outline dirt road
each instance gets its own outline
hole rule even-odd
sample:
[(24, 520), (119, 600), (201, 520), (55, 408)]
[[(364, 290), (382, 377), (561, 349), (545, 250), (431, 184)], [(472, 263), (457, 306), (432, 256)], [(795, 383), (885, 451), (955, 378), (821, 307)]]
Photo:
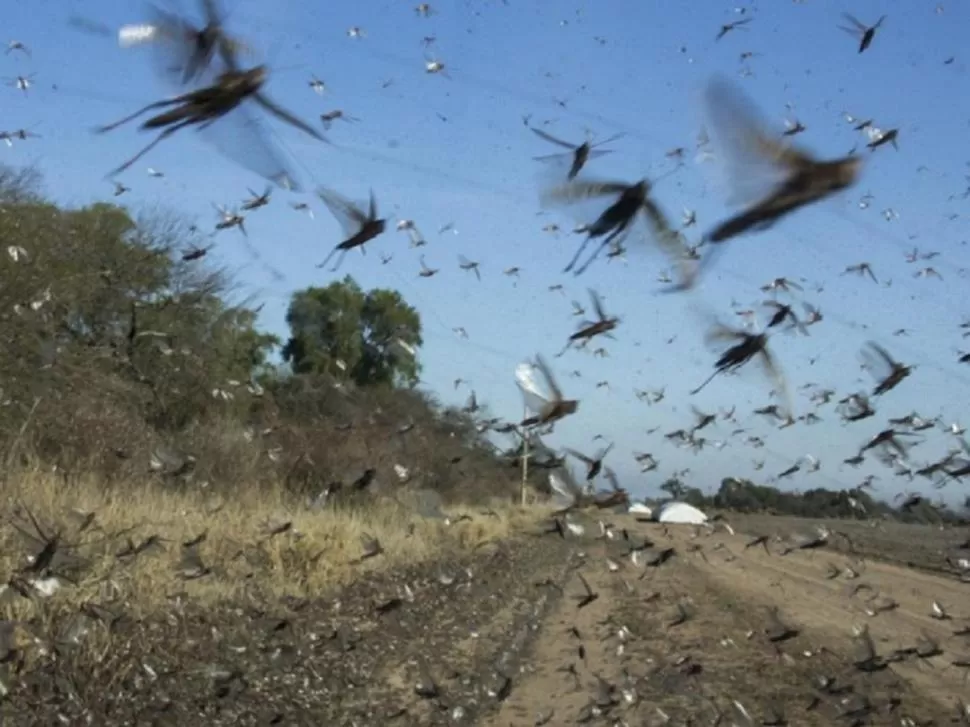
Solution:
[[(465, 559), (367, 578), (342, 592), (311, 602), (282, 604), (274, 611), (242, 605), (224, 612), (194, 612), (188, 604), (177, 619), (117, 626), (95, 666), (65, 648), (57, 673), (34, 672), (0, 707), (2, 724), (80, 723), (178, 725), (478, 725), (485, 727), (586, 724), (664, 725), (720, 724), (873, 725), (948, 724), (957, 714), (957, 695), (968, 693), (965, 662), (970, 666), (970, 639), (953, 635), (970, 624), (965, 583), (889, 565), (848, 561), (846, 555), (818, 550), (781, 554), (777, 546), (745, 548), (750, 535), (640, 523), (625, 515), (606, 517), (613, 525), (604, 536), (597, 518), (586, 519), (584, 535), (534, 535), (486, 548)], [(879, 657), (861, 659), (852, 628), (867, 625)], [(933, 600), (950, 612), (945, 620), (931, 616)], [(936, 639), (944, 653), (935, 656), (924, 644)], [(922, 658), (913, 653), (922, 636)]]
[[(945, 724), (958, 715), (957, 696), (967, 694), (966, 669), (951, 664), (955, 660), (969, 665), (970, 640), (953, 635), (970, 621), (957, 618), (942, 620), (930, 616), (933, 601), (966, 611), (966, 584), (877, 563), (853, 564), (862, 574), (846, 581), (844, 556), (811, 551), (771, 554), (761, 546), (745, 548), (750, 536), (634, 524), (617, 517), (615, 524), (654, 541), (654, 549), (673, 547), (678, 554), (659, 567), (644, 570), (621, 558), (627, 547), (621, 536), (589, 547), (580, 571), (600, 597), (581, 610), (569, 595), (584, 590), (576, 577), (556, 610), (549, 616), (530, 662), (531, 670), (498, 712), (481, 723), (490, 727), (588, 722), (635, 724), (713, 724), (720, 713), (727, 723), (822, 725), (843, 724), (926, 724), (930, 718)], [(853, 666), (853, 628), (867, 624), (878, 653), (891, 659), (886, 668), (866, 673)], [(908, 653), (923, 636), (938, 641), (944, 653), (923, 659)], [(828, 579), (830, 562), (841, 572)], [(609, 562), (626, 564), (611, 572)], [(571, 663), (576, 673), (562, 670)]]

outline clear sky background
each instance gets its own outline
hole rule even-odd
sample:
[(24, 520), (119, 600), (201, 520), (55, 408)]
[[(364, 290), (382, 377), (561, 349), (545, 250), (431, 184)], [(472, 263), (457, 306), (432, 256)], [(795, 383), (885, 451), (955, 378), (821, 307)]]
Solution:
[[(433, 16), (420, 18), (411, 1), (326, 3), (227, 1), (228, 29), (250, 43), (273, 70), (267, 93), (311, 123), (337, 108), (360, 121), (332, 124), (329, 147), (270, 120), (273, 135), (293, 160), (308, 190), (321, 183), (355, 200), (373, 190), (392, 229), (361, 254), (349, 253), (339, 274), (315, 268), (342, 235), (316, 195), (277, 192), (271, 204), (246, 218), (251, 241), (286, 278), (279, 283), (249, 257), (236, 231), (221, 232), (213, 256), (237, 270), (242, 291), (265, 301), (261, 325), (283, 336), (290, 292), (352, 274), (363, 287), (396, 287), (422, 314), (424, 381), (445, 403), (462, 404), (469, 393), (451, 383), (466, 378), (495, 415), (517, 420), (523, 409), (513, 374), (515, 365), (541, 351), (550, 361), (567, 396), (582, 400), (579, 413), (559, 424), (549, 443), (595, 452), (597, 433), (618, 444), (607, 460), (634, 495), (649, 494), (673, 471), (689, 467), (688, 483), (710, 491), (728, 474), (765, 480), (808, 452), (822, 459), (822, 470), (782, 482), (784, 488), (851, 487), (873, 472), (882, 496), (929, 485), (905, 482), (877, 462), (855, 469), (840, 464), (893, 418), (912, 412), (960, 424), (970, 401), (970, 366), (957, 363), (967, 298), (969, 174), (970, 91), (965, 30), (970, 26), (970, 4), (947, 0), (941, 3), (814, 0), (744, 4), (660, 0), (432, 2)], [(627, 262), (599, 260), (579, 279), (560, 273), (582, 238), (569, 232), (581, 220), (567, 210), (539, 211), (539, 155), (558, 151), (525, 128), (522, 116), (561, 138), (581, 141), (587, 128), (601, 138), (623, 131), (611, 154), (589, 162), (588, 176), (626, 180), (660, 177), (677, 166), (664, 153), (678, 146), (688, 149), (685, 167), (657, 183), (653, 196), (678, 221), (685, 207), (696, 210), (698, 225), (685, 231), (692, 242), (731, 212), (715, 163), (695, 161), (703, 86), (716, 73), (735, 80), (780, 132), (787, 117), (808, 127), (796, 140), (821, 157), (840, 157), (858, 143), (867, 162), (860, 183), (846, 193), (786, 218), (772, 230), (736, 239), (697, 292), (657, 296), (666, 262), (639, 234), (629, 237)], [(6, 7), (3, 33), (30, 46), (33, 56), (0, 55), (0, 77), (36, 74), (29, 94), (1, 86), (0, 129), (28, 128), (43, 137), (0, 147), (0, 161), (40, 167), (54, 199), (74, 206), (113, 197), (104, 175), (152, 138), (132, 125), (100, 137), (90, 131), (171, 93), (153, 71), (150, 49), (120, 49), (115, 38), (82, 34), (68, 24), (72, 12), (115, 29), (150, 18), (141, 5), (123, 0), (47, 1)], [(718, 381), (694, 398), (687, 393), (711, 372), (717, 353), (704, 346), (705, 319), (697, 310), (713, 310), (734, 324), (732, 299), (747, 308), (767, 298), (758, 287), (779, 276), (805, 280), (803, 296), (826, 315), (807, 338), (779, 334), (771, 341), (795, 393), (796, 415), (815, 409), (799, 388), (810, 381), (844, 395), (873, 387), (858, 354), (869, 338), (918, 370), (897, 389), (876, 402), (876, 418), (842, 425), (832, 403), (816, 411), (823, 422), (778, 430), (749, 411), (769, 403), (769, 384), (755, 371)], [(136, 208), (158, 205), (183, 210), (205, 228), (219, 221), (212, 204), (236, 204), (266, 183), (220, 155), (192, 130), (168, 139), (120, 178), (132, 191), (120, 200)], [(623, 317), (615, 341), (601, 339), (609, 358), (576, 351), (554, 358), (575, 326), (570, 300), (588, 305), (587, 286), (601, 291), (608, 311)], [(695, 455), (664, 440), (661, 433), (694, 424), (690, 404), (711, 412), (735, 406), (745, 436), (729, 436), (736, 425), (721, 421), (701, 434), (730, 444)], [(888, 145), (870, 154), (842, 112), (900, 129), (898, 153)], [(888, 14), (870, 49), (860, 56), (857, 41), (839, 29), (845, 9), (868, 24)], [(938, 457), (958, 440), (940, 429), (912, 451), (917, 464)], [(415, 250), (392, 222), (412, 218), (429, 242)], [(654, 453), (660, 469), (641, 476), (632, 457), (633, 450)], [(635, 398), (634, 389), (667, 389), (664, 401), (651, 407)], [(839, 273), (862, 260), (870, 263), (880, 282)], [(482, 282), (458, 268), (458, 254), (481, 261)], [(715, 42), (720, 25), (746, 17), (753, 21)], [(911, 248), (941, 253), (929, 262), (906, 263)], [(429, 279), (418, 277), (420, 254), (440, 273)], [(425, 73), (426, 58), (444, 62), (448, 76)], [(742, 441), (749, 434), (765, 437), (766, 447), (756, 450)], [(316, 218), (290, 208), (289, 201), (311, 203)], [(329, 89), (319, 96), (307, 85), (314, 73)], [(961, 502), (965, 493), (950, 484), (941, 495)], [(913, 276), (931, 264), (944, 279)], [(522, 269), (518, 281), (501, 273), (512, 265)], [(349, 38), (349, 27), (360, 26), (365, 37)], [(558, 236), (542, 230), (552, 222), (562, 227)], [(149, 177), (148, 166), (166, 173), (163, 179)], [(760, 473), (751, 468), (755, 459), (768, 461)], [(194, 3), (181, 4), (196, 19)]]

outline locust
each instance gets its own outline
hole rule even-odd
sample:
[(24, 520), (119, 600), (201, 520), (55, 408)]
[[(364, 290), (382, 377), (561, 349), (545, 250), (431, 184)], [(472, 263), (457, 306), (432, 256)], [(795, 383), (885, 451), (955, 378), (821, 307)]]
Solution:
[(584, 199), (613, 195), (617, 198), (586, 230), (587, 236), (563, 272), (572, 272), (589, 241), (603, 237), (601, 244), (589, 259), (574, 271), (577, 276), (585, 271), (601, 252), (627, 234), (641, 210), (648, 223), (653, 237), (668, 256), (672, 258), (681, 266), (682, 276), (681, 287), (690, 287), (692, 276), (687, 268), (686, 246), (683, 237), (672, 228), (664, 212), (649, 196), (651, 185), (648, 180), (644, 179), (632, 184), (616, 181), (573, 181), (546, 191), (542, 197), (547, 201), (574, 202)]
[(772, 308), (774, 311), (765, 328), (771, 328), (780, 326), (787, 322), (791, 324), (790, 329), (794, 329), (804, 335), (808, 335), (807, 329), (804, 323), (800, 320), (794, 312), (791, 304), (783, 304), (774, 300), (768, 300), (763, 303), (766, 307)]
[(466, 271), (473, 271), (477, 279), (481, 282), (481, 276), (479, 268), (480, 262), (468, 260), (464, 255), (459, 255), (459, 268)]
[(564, 448), (565, 452), (582, 461), (587, 467), (586, 481), (591, 483), (603, 468), (603, 462), (608, 453), (613, 449), (614, 444), (612, 443), (598, 452), (595, 457), (590, 457), (572, 448)]
[(871, 340), (863, 350), (862, 354), (865, 361), (865, 365), (877, 382), (871, 395), (876, 396), (884, 394), (898, 386), (913, 371), (914, 366), (905, 365), (898, 362), (881, 346)]
[(251, 189), (248, 189), (251, 196), (241, 204), (241, 210), (246, 211), (251, 211), (265, 206), (270, 202), (271, 194), (271, 188), (268, 186), (262, 194), (258, 194)]
[(528, 392), (528, 398), (535, 403), (530, 407), (535, 410), (536, 414), (523, 420), (519, 425), (524, 427), (550, 424), (576, 412), (579, 405), (579, 401), (565, 399), (548, 366), (541, 355), (536, 357), (536, 365), (546, 382), (549, 397), (541, 396), (534, 392)]
[[(560, 139), (536, 127), (529, 127), (534, 133), (543, 139), (558, 146), (572, 150), (572, 162), (567, 176), (568, 180), (572, 181), (585, 165), (588, 160), (611, 153), (611, 150), (598, 150), (594, 148), (611, 142), (623, 137), (623, 133), (619, 133), (597, 143), (593, 144), (588, 140), (578, 145)], [(546, 161), (559, 160), (563, 158), (564, 154), (553, 154), (535, 157), (535, 161)]]
[[(311, 127), (266, 97), (261, 90), (268, 77), (267, 66), (260, 65), (245, 71), (228, 71), (220, 75), (214, 85), (203, 88), (150, 104), (116, 122), (99, 128), (97, 132), (102, 133), (112, 130), (154, 109), (174, 107), (150, 118), (141, 124), (141, 130), (163, 129), (156, 138), (133, 157), (108, 175), (115, 176), (128, 168), (166, 138), (184, 128), (191, 126), (206, 129), (250, 98), (279, 119), (303, 131), (317, 140), (326, 141), (324, 137)], [(275, 169), (271, 171), (267, 166), (261, 166), (259, 172), (282, 186), (294, 187), (288, 175)], [(282, 167), (282, 163), (273, 158), (274, 166)], [(262, 153), (272, 155), (271, 151), (264, 149)]]
[(717, 41), (718, 41), (730, 32), (737, 29), (747, 29), (743, 27), (751, 22), (753, 18), (746, 18), (744, 19), (730, 22), (722, 25), (715, 39)]
[(797, 209), (825, 198), (854, 184), (861, 173), (862, 162), (859, 157), (851, 156), (830, 160), (818, 160), (804, 150), (792, 145), (785, 145), (770, 138), (752, 104), (734, 85), (718, 78), (710, 84), (707, 91), (707, 105), (715, 125), (737, 158), (732, 177), (741, 185), (749, 183), (760, 165), (775, 176), (782, 175), (768, 194), (748, 208), (720, 224), (704, 237), (707, 242), (719, 243), (754, 229), (763, 230)]
[(215, 226), (215, 230), (220, 231), (237, 227), (244, 236), (248, 238), (248, 233), (245, 226), (245, 217), (237, 212), (216, 205), (215, 207), (220, 216), (220, 220)]
[(858, 53), (862, 53), (869, 48), (874, 38), (876, 32), (881, 26), (887, 16), (883, 15), (879, 19), (873, 26), (867, 26), (861, 22), (849, 13), (843, 13), (843, 18), (850, 23), (852, 27), (844, 26), (838, 26), (845, 32), (859, 39)]
[(767, 346), (769, 336), (765, 333), (755, 333), (742, 329), (736, 329), (717, 323), (707, 335), (708, 342), (736, 341), (715, 361), (715, 370), (702, 384), (691, 391), (690, 395), (695, 395), (705, 388), (719, 374), (734, 372), (752, 360), (759, 359), (773, 381), (785, 404), (786, 418), (790, 417), (791, 409), (785, 381), (780, 368), (773, 355)]
[(865, 145), (872, 151), (886, 144), (891, 144), (898, 152), (898, 138), (899, 130), (895, 128), (884, 130), (870, 127), (869, 132), (870, 141)]
[(566, 348), (577, 342), (583, 345), (598, 335), (610, 335), (620, 322), (619, 318), (615, 316), (608, 316), (605, 312), (600, 298), (594, 289), (589, 289), (588, 293), (597, 317), (594, 321), (583, 321), (580, 325), (578, 330), (569, 337)]
[(171, 57), (162, 57), (162, 69), (164, 73), (177, 75), (180, 85), (199, 80), (212, 65), (217, 55), (228, 70), (239, 71), (237, 53), (247, 48), (244, 44), (226, 34), (215, 0), (201, 0), (205, 23), (202, 27), (197, 27), (184, 18), (154, 7), (155, 20), (150, 23), (123, 26), (118, 33), (119, 45), (125, 48), (149, 42), (154, 43), (160, 48), (171, 52)]
[(360, 208), (331, 190), (322, 187), (317, 190), (318, 195), (341, 225), (348, 237), (336, 245), (324, 261), (316, 266), (320, 268), (325, 267), (335, 254), (341, 253), (332, 271), (337, 271), (347, 251), (360, 246), (363, 253), (363, 246), (383, 233), (386, 228), (386, 219), (378, 218), (376, 199), (372, 191), (370, 194), (368, 210), (365, 214)]

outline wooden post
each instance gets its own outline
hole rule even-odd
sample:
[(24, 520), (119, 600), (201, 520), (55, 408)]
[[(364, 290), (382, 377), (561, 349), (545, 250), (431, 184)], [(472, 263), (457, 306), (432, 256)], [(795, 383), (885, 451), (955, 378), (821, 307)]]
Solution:
[[(522, 475), (520, 490), (520, 500), (523, 507), (526, 505), (526, 486), (528, 475), (528, 469), (530, 453), (529, 444), (529, 432), (526, 430), (523, 437)], [(525, 406), (525, 415), (522, 419), (528, 418), (528, 408)]]

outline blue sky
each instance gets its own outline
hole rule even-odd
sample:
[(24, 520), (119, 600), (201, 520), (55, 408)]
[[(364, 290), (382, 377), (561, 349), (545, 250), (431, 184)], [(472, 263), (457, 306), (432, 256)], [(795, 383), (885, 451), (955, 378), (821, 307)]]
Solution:
[[(911, 411), (957, 423), (970, 397), (970, 366), (957, 363), (962, 318), (967, 306), (968, 226), (966, 139), (970, 114), (965, 37), (970, 11), (967, 3), (781, 2), (747, 5), (743, 16), (733, 3), (618, 0), (544, 3), (492, 0), (432, 3), (434, 15), (422, 19), (409, 2), (311, 3), (228, 1), (228, 26), (275, 69), (267, 92), (309, 122), (338, 107), (360, 121), (332, 125), (328, 147), (270, 121), (274, 135), (310, 189), (320, 183), (356, 200), (375, 190), (381, 213), (416, 220), (429, 245), (409, 250), (407, 235), (392, 230), (369, 246), (366, 257), (350, 253), (339, 273), (315, 269), (342, 233), (315, 195), (277, 193), (273, 203), (246, 218), (252, 242), (286, 280), (276, 281), (250, 259), (233, 231), (220, 234), (215, 258), (237, 269), (242, 291), (266, 301), (261, 324), (282, 335), (289, 292), (351, 273), (364, 287), (397, 287), (424, 317), (424, 381), (447, 403), (463, 403), (468, 391), (452, 389), (454, 378), (468, 379), (496, 416), (520, 417), (522, 404), (512, 376), (516, 364), (540, 351), (550, 360), (567, 395), (582, 400), (579, 414), (561, 423), (548, 442), (593, 452), (597, 433), (618, 444), (607, 460), (634, 494), (650, 494), (671, 471), (691, 467), (688, 483), (710, 490), (727, 474), (763, 478), (809, 452), (822, 459), (822, 470), (782, 484), (796, 488), (853, 486), (872, 471), (884, 496), (926, 485), (902, 481), (878, 463), (855, 469), (839, 465), (891, 418)], [(732, 211), (714, 162), (696, 163), (692, 149), (703, 121), (702, 87), (715, 73), (735, 80), (780, 132), (787, 117), (808, 127), (796, 140), (821, 157), (838, 157), (867, 140), (842, 119), (843, 111), (900, 130), (898, 152), (887, 146), (869, 154), (861, 181), (847, 193), (790, 216), (769, 231), (734, 240), (698, 292), (658, 297), (656, 278), (666, 261), (637, 235), (628, 240), (627, 262), (600, 260), (579, 279), (560, 273), (581, 239), (568, 231), (581, 220), (567, 210), (539, 211), (540, 166), (532, 157), (557, 151), (525, 128), (522, 116), (561, 138), (580, 140), (588, 127), (600, 139), (622, 131), (610, 154), (589, 163), (589, 177), (654, 180), (675, 167), (664, 153), (677, 146), (690, 150), (686, 166), (657, 183), (653, 196), (676, 221), (686, 206), (697, 211), (698, 227), (686, 230), (691, 242)], [(36, 73), (28, 96), (4, 85), (2, 129), (27, 127), (43, 137), (0, 148), (3, 163), (39, 166), (50, 194), (63, 203), (82, 204), (111, 196), (104, 175), (150, 140), (132, 125), (100, 137), (90, 131), (171, 93), (154, 74), (148, 49), (119, 49), (115, 38), (86, 35), (70, 27), (63, 3), (16, 3), (5, 11), (5, 34), (30, 46), (32, 59), (15, 52), (0, 58), (0, 77)], [(859, 348), (870, 338), (918, 370), (898, 388), (877, 402), (877, 417), (844, 427), (830, 404), (817, 411), (824, 421), (777, 431), (748, 412), (769, 402), (767, 384), (754, 371), (716, 382), (693, 398), (686, 393), (710, 373), (716, 354), (705, 347), (703, 310), (717, 311), (733, 322), (732, 299), (748, 307), (766, 298), (757, 287), (779, 276), (806, 279), (804, 296), (826, 315), (807, 338), (779, 334), (771, 342), (795, 393), (797, 415), (814, 408), (798, 388), (811, 381), (844, 395), (873, 385), (859, 365)], [(237, 204), (264, 181), (221, 156), (191, 130), (165, 141), (120, 178), (133, 189), (123, 200), (134, 207), (176, 207), (208, 227), (218, 221), (211, 204)], [(570, 299), (587, 305), (587, 286), (600, 290), (608, 310), (623, 317), (615, 341), (603, 340), (609, 359), (575, 351), (553, 359), (574, 327)], [(767, 440), (765, 449), (751, 449), (723, 421), (703, 433), (731, 445), (695, 455), (663, 440), (662, 432), (692, 425), (691, 403), (709, 412), (736, 406), (741, 425)], [(122, 0), (89, 0), (73, 10), (113, 28), (149, 18), (140, 5)], [(846, 9), (868, 24), (889, 15), (868, 52), (838, 28)], [(917, 463), (938, 457), (957, 439), (939, 430), (913, 451)], [(636, 399), (633, 390), (666, 386), (666, 400), (651, 407)], [(653, 452), (661, 469), (640, 476), (630, 453)], [(889, 287), (840, 272), (864, 260)], [(458, 268), (458, 254), (481, 261), (482, 283)], [(907, 264), (905, 254), (914, 247), (941, 254), (929, 262)], [(715, 42), (720, 25), (746, 17), (753, 22)], [(441, 273), (430, 279), (418, 278), (420, 254)], [(426, 74), (426, 57), (444, 62), (448, 76)], [(286, 201), (309, 201), (316, 219), (290, 208)], [(933, 265), (944, 279), (913, 277), (925, 265)], [(322, 97), (308, 87), (314, 73), (329, 89)], [(517, 283), (500, 272), (513, 264), (523, 271)], [(542, 230), (551, 222), (563, 228), (558, 237)], [(364, 29), (364, 38), (347, 37), (351, 25)], [(762, 473), (752, 472), (753, 459), (768, 461)], [(162, 180), (147, 176), (148, 166), (165, 172)], [(941, 495), (963, 500), (952, 484)], [(566, 294), (547, 290), (561, 282)]]

